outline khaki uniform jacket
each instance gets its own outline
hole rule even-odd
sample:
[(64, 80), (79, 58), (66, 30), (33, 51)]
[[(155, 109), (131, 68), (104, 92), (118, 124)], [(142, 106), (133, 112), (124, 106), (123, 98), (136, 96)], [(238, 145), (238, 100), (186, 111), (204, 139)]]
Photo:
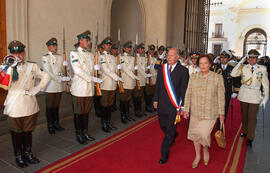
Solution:
[(265, 93), (264, 99), (268, 100), (269, 96), (269, 84), (267, 71), (265, 66), (260, 65), (256, 64), (253, 73), (251, 71), (251, 65), (247, 64), (248, 65), (243, 65), (237, 64), (234, 68), (231, 73), (231, 77), (236, 77), (241, 76), (241, 82), (242, 84), (240, 88), (238, 96), (238, 100), (242, 101), (243, 102), (255, 104), (259, 104), (262, 98), (261, 95), (261, 91), (260, 89), (262, 84), (264, 91), (264, 95)]
[(140, 56), (138, 53), (137, 56), (137, 61), (138, 69), (138, 73), (137, 73), (140, 80), (139, 79), (140, 86), (144, 86), (146, 85), (147, 75), (145, 71), (146, 71), (146, 57), (144, 56)]
[[(28, 91), (35, 86), (35, 79), (37, 78), (41, 79), (41, 80), (38, 85), (41, 89), (41, 91), (43, 91), (50, 80), (50, 75), (43, 71), (34, 63), (25, 62), (21, 64), (17, 66), (17, 71), (19, 75), (19, 76), (17, 81), (12, 81), (10, 88), (8, 90), (8, 94), (5, 101), (4, 106), (5, 104), (4, 114), (16, 118), (24, 117), (32, 115), (38, 112), (39, 111), (39, 107), (35, 96), (26, 95), (24, 91)], [(25, 81), (24, 85), (22, 84), (23, 82), (21, 81)], [(26, 73), (29, 71), (31, 73)]]
[(134, 57), (125, 53), (120, 57), (122, 63), (121, 72), (122, 78), (124, 82), (123, 84), (123, 88), (126, 89), (134, 89), (136, 84), (136, 82), (134, 72)]
[(100, 88), (103, 90), (107, 90), (111, 91), (116, 90), (117, 86), (117, 82), (119, 78), (119, 76), (115, 73), (117, 72), (117, 68), (116, 57), (113, 56), (108, 53), (109, 52), (104, 51), (100, 56), (99, 58), (99, 62), (101, 69), (101, 71), (100, 76), (103, 82), (100, 84)]
[(64, 91), (63, 84), (61, 78), (63, 75), (63, 63), (62, 56), (58, 54), (50, 52), (42, 57), (42, 66), (43, 70), (49, 74), (51, 78), (51, 79), (47, 86), (45, 90), (45, 92), (50, 93), (57, 93), (62, 92)]
[[(155, 85), (156, 83), (157, 76), (157, 72), (155, 68), (154, 67), (156, 63), (156, 58), (151, 56), (152, 55), (148, 55), (150, 56), (150, 67), (151, 65), (150, 73), (152, 74), (151, 81), (152, 79), (152, 84)], [(147, 85), (149, 82), (149, 80), (146, 80)]]
[(78, 49), (70, 52), (70, 56), (71, 66), (73, 70), (74, 74), (73, 78), (72, 79), (71, 89), (71, 93), (73, 96), (82, 97), (89, 97), (94, 95), (94, 83), (92, 79), (92, 78), (94, 74), (94, 55), (86, 50), (83, 50), (80, 46)]

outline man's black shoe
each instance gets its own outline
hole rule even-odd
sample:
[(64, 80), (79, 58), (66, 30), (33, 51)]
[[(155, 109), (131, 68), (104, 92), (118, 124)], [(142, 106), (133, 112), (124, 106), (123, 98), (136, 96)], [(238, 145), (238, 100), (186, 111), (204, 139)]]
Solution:
[(247, 147), (253, 148), (252, 147), (252, 140), (250, 140), (248, 139), (246, 143)]
[(160, 164), (164, 164), (169, 160), (161, 158), (158, 163)]
[(242, 134), (239, 136), (244, 137), (246, 137), (248, 135), (244, 133), (240, 133)]

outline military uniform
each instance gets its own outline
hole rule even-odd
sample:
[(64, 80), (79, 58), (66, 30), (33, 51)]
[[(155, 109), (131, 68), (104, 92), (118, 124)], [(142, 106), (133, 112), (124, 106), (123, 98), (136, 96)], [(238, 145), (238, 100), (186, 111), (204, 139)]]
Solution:
[[(146, 74), (146, 66), (147, 64), (146, 57), (142, 54), (137, 53), (136, 55), (137, 57), (138, 76), (140, 80), (139, 81), (140, 86), (140, 90), (134, 90), (133, 105), (134, 103), (135, 116), (140, 118), (141, 117), (145, 114), (142, 111), (142, 98), (144, 94), (144, 90), (146, 83), (147, 77), (148, 79), (148, 74)], [(143, 43), (142, 43), (137, 46), (137, 49), (145, 49)]]
[[(129, 115), (129, 103), (132, 97), (136, 84), (136, 79), (138, 79), (138, 77), (134, 75), (134, 57), (131, 55), (125, 52), (124, 52), (122, 56), (120, 57), (121, 61), (121, 76), (123, 80), (123, 85), (124, 91), (125, 92), (120, 94), (120, 104), (121, 120), (124, 125), (127, 121), (131, 121), (132, 119)], [(131, 48), (132, 46), (132, 42), (128, 42), (123, 45), (124, 48), (128, 47)]]
[(186, 69), (187, 67), (189, 71), (189, 75), (194, 74), (198, 72), (200, 72), (200, 68), (196, 65), (198, 64), (193, 64), (192, 59), (198, 59), (198, 58), (200, 54), (198, 52), (194, 52), (190, 54), (191, 62), (185, 62), (188, 63), (184, 66), (186, 66)]
[[(145, 110), (148, 112), (154, 112), (154, 109), (152, 103), (152, 99), (154, 94), (156, 81), (157, 76), (157, 72), (156, 68), (161, 67), (160, 60), (158, 60), (150, 54), (148, 55), (150, 60), (149, 61), (149, 65), (147, 65), (147, 70), (149, 70), (151, 75), (152, 75), (151, 80), (152, 85), (149, 85), (149, 79), (146, 80), (145, 95), (144, 94), (145, 99), (146, 107), (145, 105)], [(154, 48), (153, 45), (150, 45), (149, 50), (150, 50)], [(147, 60), (148, 62), (148, 59)]]
[[(238, 99), (240, 101), (242, 114), (242, 132), (241, 137), (247, 137), (247, 145), (251, 147), (253, 138), (254, 140), (257, 117), (256, 117), (260, 102), (264, 107), (269, 97), (269, 84), (267, 71), (265, 67), (261, 65), (256, 64), (252, 66), (249, 64), (243, 65), (245, 58), (239, 62), (239, 63), (232, 71), (231, 76), (236, 77), (241, 75), (241, 81), (242, 85), (239, 90)], [(257, 58), (260, 54), (255, 50), (253, 49), (248, 52), (249, 58)], [(261, 90), (261, 85), (263, 89), (263, 93)], [(262, 98), (262, 94), (264, 95)]]
[[(102, 130), (105, 132), (110, 132), (110, 130), (116, 130), (116, 129), (111, 123), (111, 106), (113, 105), (115, 98), (115, 94), (117, 87), (117, 82), (119, 81), (120, 77), (116, 74), (117, 70), (117, 65), (115, 57), (113, 56), (108, 52), (104, 49), (104, 52), (100, 55), (99, 62), (99, 63), (101, 67), (101, 75), (100, 75), (103, 82), (101, 83), (100, 87), (102, 91), (102, 94), (100, 102), (101, 106), (101, 120)], [(108, 37), (103, 40), (102, 44), (104, 45), (108, 44), (111, 45), (112, 43), (111, 39), (112, 38)]]
[[(65, 76), (63, 79), (63, 63), (62, 56), (56, 53), (50, 52), (50, 50), (47, 54), (42, 57), (42, 66), (43, 70), (49, 74), (51, 78), (51, 79), (44, 91), (45, 92), (46, 112), (47, 124), (49, 133), (51, 134), (55, 133), (55, 130), (60, 131), (64, 130), (65, 129), (61, 127), (59, 123), (59, 106), (62, 94), (64, 90), (62, 81), (66, 79)], [(53, 45), (57, 46), (57, 42), (56, 38), (51, 38), (50, 40), (46, 42), (47, 47), (48, 46)]]
[[(19, 167), (27, 167), (27, 163), (34, 164), (39, 163), (39, 160), (33, 156), (31, 148), (32, 148), (32, 132), (36, 126), (37, 115), (39, 111), (39, 107), (35, 96), (39, 91), (43, 91), (50, 79), (50, 76), (46, 73), (40, 70), (40, 69), (35, 63), (29, 62), (24, 62), (24, 60), (18, 58), (18, 64), (13, 67), (13, 74), (11, 86), (8, 90), (8, 94), (5, 101), (4, 106), (5, 104), (4, 114), (8, 116), (8, 122), (11, 132), (13, 146), (16, 159), (16, 162)], [(25, 46), (20, 42), (15, 40), (10, 43), (8, 47), (12, 55), (13, 54), (19, 54), (24, 53)], [(37, 78), (42, 79), (36, 87), (35, 85), (35, 79)]]
[[(74, 75), (72, 79), (71, 89), (71, 93), (73, 97), (74, 125), (76, 130), (76, 135), (77, 141), (81, 144), (87, 144), (86, 140), (91, 141), (96, 140), (89, 136), (87, 132), (88, 132), (88, 119), (89, 113), (92, 107), (94, 92), (94, 83), (93, 79), (94, 73), (94, 55), (84, 48), (80, 47), (78, 49), (70, 52), (70, 56), (71, 66), (74, 72)], [(78, 40), (83, 39), (90, 39), (90, 31), (87, 31), (77, 36)]]

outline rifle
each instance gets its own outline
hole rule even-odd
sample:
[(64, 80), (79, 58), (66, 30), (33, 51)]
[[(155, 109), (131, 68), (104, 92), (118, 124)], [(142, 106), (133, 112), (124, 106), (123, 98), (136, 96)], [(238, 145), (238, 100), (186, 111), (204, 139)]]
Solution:
[[(98, 47), (97, 49), (98, 41), (98, 26), (99, 26), (97, 22), (96, 29), (96, 33), (95, 40), (96, 38), (95, 42), (96, 40), (95, 45), (95, 56), (94, 65), (97, 65), (98, 63)], [(97, 96), (101, 96), (102, 94), (100, 87), (100, 84), (98, 83), (96, 83), (96, 94)], [(98, 77), (98, 70), (95, 70), (94, 73), (94, 75), (97, 79)]]
[[(121, 53), (120, 42), (120, 28), (118, 31), (118, 42), (117, 40), (118, 48), (117, 63), (117, 65), (120, 65), (120, 57)], [(118, 81), (119, 94), (120, 93), (124, 93), (123, 83), (120, 81)], [(117, 75), (120, 77), (121, 77), (121, 73), (119, 68), (117, 71)]]
[[(136, 39), (133, 54), (134, 52), (134, 67), (136, 67), (137, 63), (137, 54), (136, 49), (137, 51), (138, 38), (138, 34), (136, 34)], [(141, 88), (140, 89), (140, 84), (138, 80), (136, 80), (136, 90), (140, 90)], [(138, 74), (138, 70), (135, 69), (134, 71), (134, 75), (137, 76)]]
[[(66, 61), (66, 55), (65, 40), (65, 28), (63, 28), (63, 61)], [(69, 84), (68, 81), (65, 81), (65, 84), (66, 92), (70, 92)], [(64, 66), (64, 76), (68, 77), (67, 76), (67, 66)]]
[[(147, 53), (147, 66), (150, 66), (151, 65), (149, 53)], [(152, 80), (150, 76), (148, 80), (150, 81), (148, 81), (149, 83), (148, 82), (149, 86), (150, 86), (154, 85), (152, 84)], [(147, 73), (150, 73), (150, 69), (149, 70), (148, 68)]]

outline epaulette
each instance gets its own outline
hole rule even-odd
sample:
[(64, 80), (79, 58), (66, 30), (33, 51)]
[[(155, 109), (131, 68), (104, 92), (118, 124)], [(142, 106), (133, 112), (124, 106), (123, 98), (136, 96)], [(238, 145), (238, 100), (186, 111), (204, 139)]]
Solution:
[(46, 53), (48, 54), (42, 55), (44, 56), (48, 56), (50, 54)]
[(30, 61), (26, 61), (29, 63), (35, 63), (36, 64), (38, 62)]

